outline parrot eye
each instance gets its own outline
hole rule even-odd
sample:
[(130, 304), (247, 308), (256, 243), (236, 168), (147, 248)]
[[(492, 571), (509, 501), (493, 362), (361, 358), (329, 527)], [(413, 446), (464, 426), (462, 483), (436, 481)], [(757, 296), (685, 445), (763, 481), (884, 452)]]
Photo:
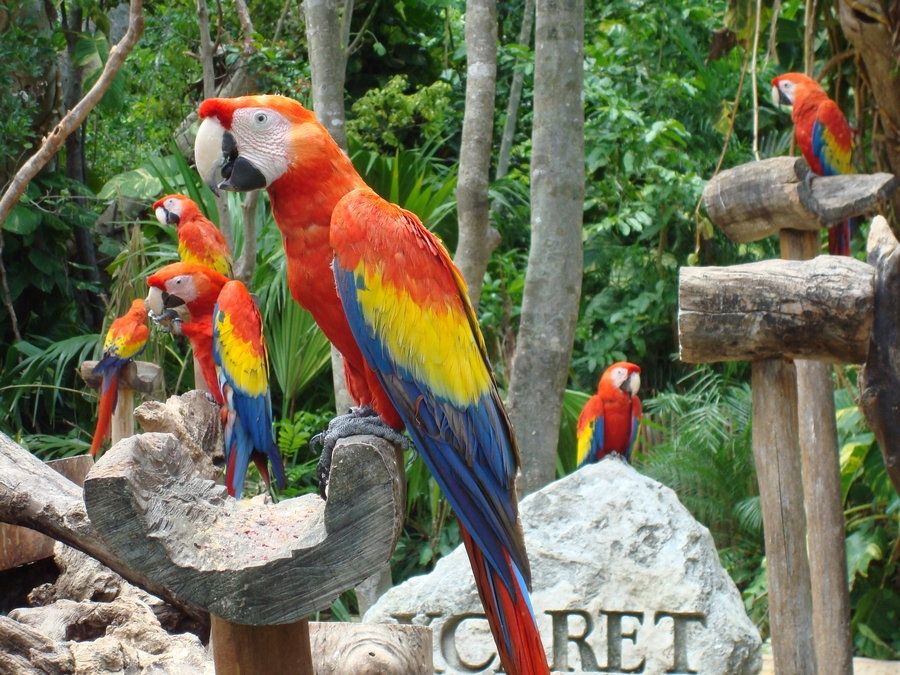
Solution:
[(265, 126), (268, 121), (268, 116), (265, 112), (259, 111), (254, 114), (253, 119), (256, 126), (261, 127)]

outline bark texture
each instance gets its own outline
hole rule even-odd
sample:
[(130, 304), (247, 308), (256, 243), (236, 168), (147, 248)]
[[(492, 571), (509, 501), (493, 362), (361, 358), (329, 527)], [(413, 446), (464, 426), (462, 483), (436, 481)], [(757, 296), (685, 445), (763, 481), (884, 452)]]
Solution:
[[(895, 2), (870, 0), (840, 0), (838, 4), (840, 21), (844, 34), (854, 46), (862, 59), (880, 117), (889, 163), (894, 174), (900, 175), (900, 71), (897, 66), (900, 61), (900, 40), (898, 36), (900, 16)], [(893, 197), (894, 217), (893, 229), (895, 237), (900, 238), (900, 192)], [(888, 6), (893, 6), (893, 12), (888, 11)]]
[(777, 157), (756, 162), (747, 163), (719, 173), (708, 182), (703, 193), (703, 202), (711, 220), (733, 241), (742, 242), (754, 241), (774, 234), (780, 230), (787, 229), (814, 231), (875, 209), (881, 201), (893, 193), (898, 181), (890, 174), (854, 174), (838, 176), (810, 177), (810, 169), (803, 159), (798, 157)]
[(800, 675), (813, 675), (817, 672), (813, 639), (810, 571), (806, 551), (806, 530), (798, 430), (796, 376), (793, 363), (772, 359), (753, 362), (752, 368), (752, 444), (760, 493), (769, 586), (769, 612), (776, 672)]
[(900, 393), (900, 245), (883, 217), (877, 217), (871, 224), (867, 248), (869, 262), (875, 266), (875, 319), (870, 341), (868, 357), (860, 378), (860, 405), (870, 426), (875, 434), (881, 448), (887, 470), (895, 489), (900, 493)]
[(820, 256), (810, 261), (769, 260), (726, 267), (682, 267), (679, 274), (679, 302), (678, 323), (680, 359), (689, 363), (705, 363), (729, 360), (752, 360), (764, 358), (806, 358), (833, 362), (862, 363), (868, 351), (873, 318), (873, 268), (865, 263), (843, 256)]
[[(312, 81), (313, 108), (318, 118), (339, 145), (346, 149), (347, 142), (345, 124), (344, 97), (344, 87), (346, 72), (346, 52), (342, 37), (341, 17), (338, 9), (339, 3), (332, 0), (304, 0), (304, 4)], [(343, 20), (349, 24), (350, 16), (345, 16)]]
[(536, 5), (534, 116), (531, 179), (532, 232), (519, 331), (509, 391), (510, 416), (518, 438), (522, 462), (521, 490), (527, 494), (554, 480), (555, 462), (563, 392), (567, 378), (581, 291), (582, 259), (582, 225), (584, 186), (584, 117), (582, 95), (584, 7), (582, 0), (561, 3), (554, 0), (539, 0)]
[[(510, 86), (509, 98), (506, 111), (506, 116), (502, 133), (495, 178), (500, 179), (508, 173), (511, 151), (514, 139), (522, 93), (525, 72), (521, 62), (517, 58), (515, 68)], [(523, 8), (523, 16), (520, 31), (518, 37), (518, 44), (530, 48), (535, 12), (535, 0), (525, 0)]]
[(459, 237), (454, 260), (467, 284), (472, 302), (477, 308), (484, 276), (490, 255), (499, 242), (499, 234), (490, 227), (488, 190), (491, 159), (497, 56), (497, 17), (496, 0), (466, 0), (465, 33), (467, 61), (466, 80), (466, 94), (460, 153), (458, 184), (456, 188)]

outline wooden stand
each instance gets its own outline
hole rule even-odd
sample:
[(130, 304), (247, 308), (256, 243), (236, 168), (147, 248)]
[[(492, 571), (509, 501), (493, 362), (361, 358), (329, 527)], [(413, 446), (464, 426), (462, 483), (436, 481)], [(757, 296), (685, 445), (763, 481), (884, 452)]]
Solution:
[[(313, 666), (313, 660), (333, 657), (331, 653), (311, 656), (307, 615), (328, 607), (342, 591), (352, 588), (389, 559), (402, 527), (405, 501), (397, 450), (378, 437), (353, 437), (339, 441), (334, 451), (327, 503), (312, 493), (273, 505), (258, 499), (238, 501), (227, 496), (225, 489), (198, 472), (193, 444), (179, 440), (183, 424), (173, 424), (173, 433), (147, 433), (122, 440), (99, 461), (85, 481), (84, 497), (87, 511), (105, 543), (129, 566), (168, 588), (185, 602), (205, 608), (212, 614), (213, 652), (218, 673), (330, 672)], [(367, 626), (383, 639), (365, 641), (367, 658), (392, 659), (391, 651), (376, 644), (394, 645), (391, 634), (401, 630), (431, 632), (425, 627)], [(190, 407), (175, 396), (166, 403), (169, 417), (191, 418)], [(386, 672), (431, 672), (430, 639), (415, 642), (428, 648), (425, 670), (408, 670), (406, 661)], [(331, 672), (365, 672), (346, 662)], [(426, 656), (417, 652), (410, 657), (421, 665)], [(142, 420), (147, 411), (137, 411)]]
[[(770, 622), (776, 670), (787, 673), (852, 673), (848, 591), (836, 430), (830, 367), (821, 362), (860, 362), (866, 358), (874, 320), (873, 267), (848, 258), (819, 257), (819, 229), (870, 210), (895, 190), (896, 180), (888, 174), (812, 178), (803, 159), (779, 158), (743, 165), (712, 178), (704, 191), (704, 202), (711, 219), (734, 241), (751, 241), (779, 232), (783, 258), (808, 262), (769, 261), (726, 268), (682, 268), (679, 289), (679, 338), (682, 361), (703, 362), (739, 359), (753, 360), (753, 450), (758, 475), (768, 564)], [(791, 363), (783, 358), (816, 359)]]
[[(124, 367), (120, 375), (117, 403), (112, 415), (110, 429), (111, 445), (122, 439), (134, 435), (134, 391), (145, 394), (152, 394), (160, 388), (162, 380), (162, 371), (160, 367), (153, 363), (141, 361), (133, 361)], [(99, 389), (103, 378), (93, 373), (98, 361), (84, 361), (79, 368), (79, 374), (86, 384), (93, 388)]]

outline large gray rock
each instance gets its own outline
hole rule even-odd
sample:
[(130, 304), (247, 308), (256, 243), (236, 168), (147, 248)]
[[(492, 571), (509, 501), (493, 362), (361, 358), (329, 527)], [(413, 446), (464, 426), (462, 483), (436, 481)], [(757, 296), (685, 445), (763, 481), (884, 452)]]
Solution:
[[(553, 671), (730, 674), (757, 673), (761, 667), (759, 633), (745, 613), (738, 590), (720, 564), (710, 532), (691, 517), (672, 490), (640, 474), (620, 460), (608, 459), (580, 470), (523, 499), (520, 506), (533, 578), (533, 605)], [(461, 546), (439, 562), (432, 573), (409, 580), (386, 593), (364, 616), (366, 622), (415, 622), (433, 627), (435, 672), (493, 672), (499, 665), (465, 552)]]

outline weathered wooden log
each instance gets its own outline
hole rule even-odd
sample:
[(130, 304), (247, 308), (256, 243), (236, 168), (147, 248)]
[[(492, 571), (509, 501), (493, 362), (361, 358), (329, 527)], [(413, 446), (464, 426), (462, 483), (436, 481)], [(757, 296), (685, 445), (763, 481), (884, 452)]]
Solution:
[(745, 164), (719, 173), (708, 182), (703, 193), (703, 202), (711, 220), (733, 241), (742, 242), (754, 241), (771, 235), (782, 229), (809, 230), (815, 231), (854, 216), (858, 216), (875, 209), (880, 201), (889, 197), (896, 188), (896, 178), (890, 174), (857, 174), (811, 178), (809, 166), (799, 157), (778, 157)]
[(316, 623), (310, 622), (310, 635), (316, 675), (343, 675), (347, 673), (358, 675), (431, 675), (433, 671), (432, 632), (427, 627), (414, 625), (337, 623)]
[[(120, 383), (131, 390), (146, 394), (151, 394), (158, 390), (162, 381), (162, 370), (157, 364), (143, 361), (133, 361), (123, 368), (120, 375)], [(88, 386), (94, 388), (100, 388), (102, 381), (102, 377), (93, 373), (98, 361), (84, 361), (79, 368), (79, 375)]]
[[(162, 370), (157, 364), (140, 361), (132, 361), (124, 367), (120, 375), (116, 405), (111, 417), (109, 433), (111, 445), (134, 434), (134, 391), (149, 394), (160, 388), (162, 381)], [(96, 388), (100, 388), (102, 381), (102, 377), (94, 374), (94, 369), (97, 365), (97, 361), (87, 361), (82, 363), (79, 369), (79, 373), (87, 385)]]
[(879, 443), (887, 470), (895, 489), (900, 493), (900, 247), (886, 220), (880, 216), (874, 219), (870, 227), (867, 249), (869, 262), (875, 266), (875, 317), (870, 339), (868, 356), (859, 381), (861, 393), (860, 406)]
[(862, 363), (866, 357), (873, 318), (873, 268), (865, 263), (846, 257), (821, 256), (809, 261), (770, 260), (727, 267), (681, 267), (679, 275), (679, 305), (678, 322), (680, 357), (683, 362), (696, 363), (788, 357), (837, 362)]
[(327, 503), (314, 494), (286, 500), (274, 506), (228, 498), (224, 488), (196, 475), (188, 454), (171, 434), (141, 434), (118, 443), (94, 466), (85, 483), (84, 496), (87, 510), (105, 542), (125, 563), (186, 599), (231, 622), (248, 625), (291, 623), (327, 606), (338, 594), (370, 575), (375, 567), (389, 559), (401, 527), (404, 504), (395, 481), (399, 472), (394, 447), (375, 437), (354, 437), (340, 441), (335, 449)]
[[(807, 547), (811, 584), (813, 636), (819, 675), (852, 675), (852, 647), (850, 625), (850, 603), (847, 576), (843, 506), (842, 502), (838, 445), (831, 365), (821, 361), (796, 360), (799, 443), (801, 458), (804, 508), (806, 517)], [(790, 259), (813, 259), (821, 249), (819, 233), (794, 230), (781, 230), (780, 245), (782, 257)]]
[[(54, 540), (32, 529), (0, 523), (0, 571), (53, 556)], [(88, 454), (49, 461), (46, 465), (75, 483), (80, 488), (88, 471), (93, 464), (93, 460)]]
[(798, 428), (795, 369), (791, 362), (774, 359), (755, 361), (752, 365), (752, 444), (760, 495), (767, 563), (770, 628), (773, 636), (773, 654), (777, 672), (803, 675), (816, 673), (816, 657), (813, 640), (811, 585), (810, 572), (806, 551), (806, 535)]
[[(109, 567), (137, 586), (175, 606), (199, 621), (206, 621), (205, 612), (198, 607), (182, 600), (168, 589), (128, 566), (104, 544), (86, 512), (80, 487), (54, 471), (0, 431), (0, 522), (19, 525), (33, 529), (82, 551)], [(218, 424), (217, 418), (208, 422)]]

